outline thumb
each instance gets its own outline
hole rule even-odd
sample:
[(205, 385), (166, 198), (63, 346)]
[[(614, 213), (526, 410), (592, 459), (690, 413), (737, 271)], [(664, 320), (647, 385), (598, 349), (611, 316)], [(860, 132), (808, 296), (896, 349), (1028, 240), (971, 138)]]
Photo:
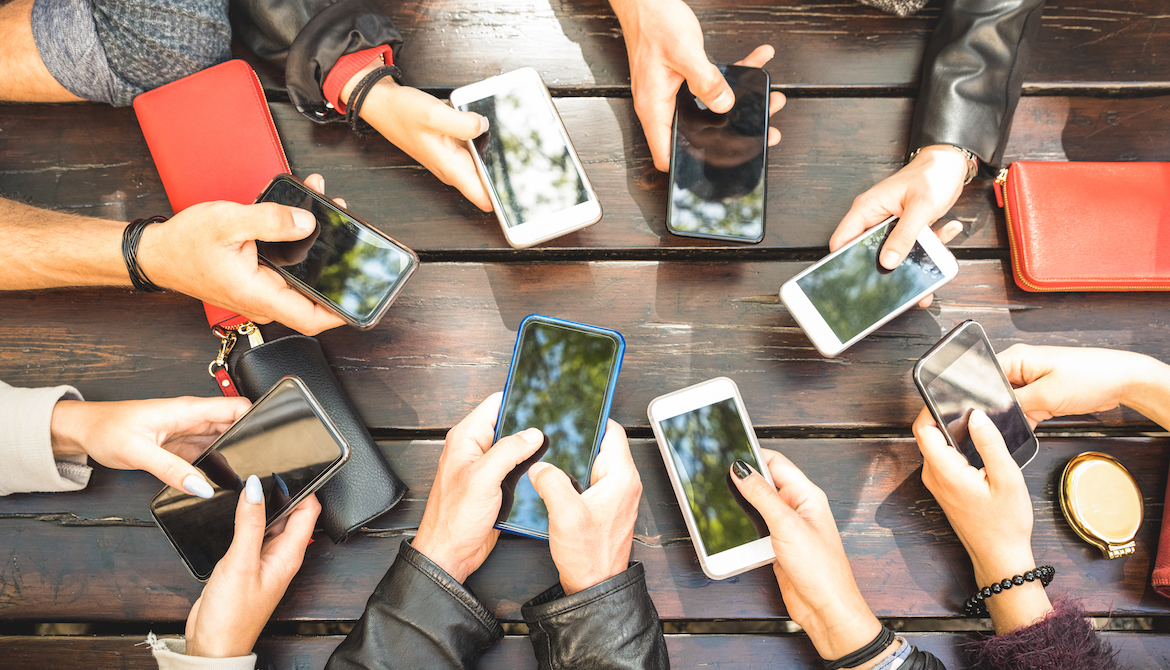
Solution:
[(795, 512), (784, 502), (775, 488), (751, 466), (742, 460), (737, 460), (731, 469), (735, 484), (743, 496), (760, 514), (764, 519), (772, 535), (779, 535), (779, 528), (787, 522)]
[(983, 460), (988, 479), (992, 487), (1014, 478), (1022, 478), (1022, 473), (1009, 452), (999, 431), (989, 417), (981, 410), (975, 408), (968, 419), (969, 434), (976, 448)]
[(477, 467), (482, 473), (482, 477), (497, 486), (516, 468), (527, 461), (535, 461), (543, 455), (547, 439), (539, 429), (529, 428), (523, 431), (503, 438), (494, 445), (479, 459)]
[(462, 140), (474, 139), (487, 131), (489, 124), (487, 118), (477, 113), (460, 111), (454, 109), (436, 100), (429, 114), (427, 114), (424, 126), (427, 131), (434, 134), (448, 136)]
[(580, 505), (580, 495), (567, 474), (560, 469), (546, 462), (541, 462), (533, 465), (528, 472), (530, 483), (540, 496), (549, 512), (550, 522), (553, 516), (558, 516), (558, 510), (563, 509), (565, 502), (575, 501)]
[(712, 111), (722, 114), (730, 111), (735, 101), (734, 95), (729, 85), (723, 75), (716, 66), (709, 61), (700, 52), (700, 56), (690, 63), (690, 67), (687, 72), (683, 73), (691, 92), (701, 100)]
[(237, 221), (235, 225), (236, 237), (239, 241), (256, 240), (275, 242), (303, 240), (316, 229), (317, 223), (315, 217), (308, 210), (272, 203), (259, 203), (251, 205), (245, 205), (241, 211), (237, 213)]
[(239, 498), (236, 512), (234, 538), (223, 560), (234, 564), (238, 562), (245, 564), (259, 564), (266, 526), (266, 519), (263, 488), (257, 475), (250, 475), (247, 480), (244, 489)]
[(214, 489), (200, 471), (185, 460), (161, 447), (151, 444), (139, 453), (131, 466), (151, 473), (165, 484), (199, 498), (208, 499), (214, 495)]

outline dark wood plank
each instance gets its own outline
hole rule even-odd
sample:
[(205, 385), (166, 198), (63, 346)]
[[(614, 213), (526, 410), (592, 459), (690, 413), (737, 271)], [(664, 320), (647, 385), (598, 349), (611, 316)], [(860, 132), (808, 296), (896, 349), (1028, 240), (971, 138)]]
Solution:
[[(796, 670), (817, 666), (819, 658), (804, 634), (788, 635), (666, 635), (671, 667), (677, 670), (718, 668), (733, 670)], [(111, 670), (154, 670), (157, 666), (146, 648), (134, 645), (142, 639), (135, 637), (29, 637), (0, 637), (0, 653), (18, 667), (35, 666), (44, 670), (72, 670), (80, 666), (107, 668)], [(323, 668), (333, 650), (342, 641), (340, 636), (263, 637), (256, 646), (260, 668), (281, 668), (296, 670)], [(1104, 632), (1102, 636), (1118, 651), (1123, 667), (1140, 668), (1166, 667), (1170, 660), (1170, 636), (1162, 633)], [(528, 638), (523, 636), (507, 636), (480, 659), (478, 668), (506, 668), (510, 670), (533, 670), (537, 667)], [(960, 645), (976, 636), (968, 633), (908, 633), (903, 636), (919, 649), (931, 652), (950, 668), (965, 668)]]
[[(12, 496), (0, 501), (0, 621), (182, 621), (202, 586), (190, 577), (148, 515), (147, 503), (160, 484), (145, 473), (120, 473), (98, 469), (88, 490), (76, 494)], [(1137, 438), (1043, 439), (1041, 451), (1025, 472), (1035, 511), (1034, 550), (1038, 560), (1057, 566), (1058, 577), (1050, 592), (1075, 594), (1094, 612), (1141, 616), (1170, 614), (1170, 601), (1155, 595), (1148, 583), (1160, 528), (1170, 442), (1164, 439)], [(764, 440), (762, 445), (786, 454), (826, 491), (862, 592), (878, 617), (955, 616), (974, 585), (969, 560), (919, 476), (921, 459), (913, 440), (835, 440)], [(707, 579), (698, 565), (655, 443), (635, 438), (632, 447), (644, 484), (634, 555), (646, 565), (648, 586), (663, 619), (762, 619), (786, 616), (772, 571), (760, 569), (721, 582)], [(406, 501), (345, 545), (335, 546), (322, 537), (309, 548), (305, 564), (275, 616), (277, 620), (353, 620), (359, 616), (366, 600), (395, 555), (401, 538), (411, 535), (420, 521), (441, 445), (436, 441), (382, 444), (387, 457), (411, 488)], [(1131, 469), (1145, 494), (1146, 514), (1135, 556), (1110, 562), (1077, 538), (1064, 521), (1055, 495), (1059, 474), (1070, 457), (1087, 450), (1109, 451)], [(545, 543), (508, 536), (467, 584), (501, 620), (519, 620), (519, 606), (558, 580)]]
[[(712, 263), (684, 262), (424, 263), (380, 326), (367, 332), (341, 327), (319, 337), (342, 383), (370, 427), (446, 431), (490, 393), (502, 390), (519, 322), (527, 314), (540, 313), (613, 328), (625, 335), (628, 345), (612, 416), (626, 426), (646, 426), (645, 408), (653, 397), (711, 377), (727, 374), (738, 382), (757, 425), (790, 433), (802, 429), (906, 431), (922, 404), (909, 376), (913, 362), (951, 328), (969, 317), (982, 323), (997, 350), (1015, 343), (1122, 347), (1170, 360), (1170, 324), (1159, 293), (1072, 293), (1030, 294), (1017, 289), (1000, 261), (962, 261), (959, 277), (940, 291), (934, 307), (909, 311), (835, 359), (821, 358), (775, 296), (780, 284), (808, 264), (793, 262)], [(0, 297), (0, 379), (30, 387), (73, 383), (93, 400), (216, 394), (217, 389), (205, 370), (217, 347), (195, 300), (171, 294), (137, 295), (125, 290), (7, 293)], [(1105, 426), (1118, 427), (1144, 422), (1134, 412), (1110, 412), (1100, 416)], [(1095, 418), (1054, 420), (1051, 426), (1098, 425)], [(270, 326), (270, 339), (281, 330)]]
[[(666, 175), (655, 171), (629, 99), (569, 98), (556, 101), (606, 210), (604, 220), (592, 227), (515, 256), (522, 259), (563, 252), (595, 255), (600, 248), (697, 256), (768, 253), (770, 249), (822, 248), (856, 196), (901, 167), (913, 103), (905, 99), (793, 99), (775, 119), (785, 138), (771, 154), (766, 238), (760, 246), (725, 246), (672, 236), (665, 231)], [(0, 195), (89, 215), (126, 220), (171, 210), (131, 110), (86, 106), (0, 106)], [(271, 105), (292, 165), (299, 176), (321, 171), (333, 193), (345, 196), (352, 209), (408, 246), (424, 253), (511, 252), (493, 215), (481, 213), (382, 138), (357, 138), (344, 125), (320, 126), (307, 122), (287, 104)], [(1112, 99), (1047, 97), (1023, 99), (1007, 153), (1009, 160), (1165, 160), (1170, 142), (1170, 98)], [(1004, 248), (1003, 221), (987, 178), (973, 183), (950, 214), (965, 223), (965, 233), (952, 246), (969, 254)]]

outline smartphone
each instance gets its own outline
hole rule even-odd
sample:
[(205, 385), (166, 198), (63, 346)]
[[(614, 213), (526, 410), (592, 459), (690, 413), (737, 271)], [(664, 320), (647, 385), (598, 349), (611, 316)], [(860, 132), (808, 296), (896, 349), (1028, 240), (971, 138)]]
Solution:
[(283, 378), (210, 446), (193, 464), (212, 485), (215, 494), (208, 500), (168, 487), (159, 492), (150, 503), (151, 514), (194, 576), (201, 581), (207, 581), (217, 563), (226, 553), (234, 537), (235, 514), (239, 496), (249, 475), (257, 475), (264, 488), (268, 533), (278, 533), (284, 516), (306, 497), (328, 481), (349, 458), (349, 445), (305, 385), (296, 376)]
[(370, 329), (380, 320), (419, 264), (419, 259), (414, 252), (320, 195), (290, 175), (277, 175), (255, 202), (273, 202), (310, 211), (318, 221), (315, 231), (303, 240), (284, 242), (256, 241), (259, 259), (278, 272), (297, 290), (359, 329)]
[(518, 466), (503, 480), (504, 499), (496, 526), (502, 531), (548, 540), (548, 514), (543, 502), (527, 477), (528, 468), (538, 460), (551, 463), (566, 473), (580, 492), (589, 487), (592, 463), (600, 447), (625, 349), (624, 339), (616, 331), (539, 315), (529, 315), (520, 325), (496, 427), (494, 441), (534, 426), (544, 433), (546, 441), (533, 457)]
[(968, 319), (957, 326), (921, 357), (914, 367), (912, 377), (928, 408), (950, 445), (964, 455), (974, 468), (982, 468), (984, 464), (969, 435), (968, 421), (973, 409), (983, 410), (1000, 432), (1010, 453), (1022, 469), (1038, 452), (1038, 442), (986, 335), (980, 324)]
[(487, 118), (490, 125), (485, 133), (469, 142), (469, 150), (491, 200), (507, 241), (513, 248), (526, 248), (594, 224), (602, 218), (602, 208), (543, 81), (535, 69), (526, 67), (453, 90), (450, 102), (458, 110), (475, 112)]
[(751, 243), (759, 243), (764, 236), (769, 95), (770, 82), (768, 73), (762, 69), (735, 65), (719, 65), (720, 69), (735, 95), (734, 107), (726, 114), (713, 113), (691, 91), (685, 81), (677, 94), (670, 168), (670, 196), (668, 202), (667, 229), (676, 235)]
[(786, 282), (781, 287), (780, 298), (819, 352), (826, 357), (835, 356), (879, 327), (908, 309), (955, 277), (958, 271), (957, 261), (927, 226), (921, 231), (908, 257), (895, 270), (887, 270), (878, 263), (878, 254), (898, 218), (891, 217)]
[(721, 376), (654, 399), (648, 407), (648, 416), (703, 571), (711, 579), (720, 580), (772, 562), (775, 557), (766, 523), (753, 506), (743, 498), (731, 477), (730, 468), (737, 458), (747, 462), (771, 484), (772, 479), (760, 453), (758, 442), (738, 388), (732, 380)]

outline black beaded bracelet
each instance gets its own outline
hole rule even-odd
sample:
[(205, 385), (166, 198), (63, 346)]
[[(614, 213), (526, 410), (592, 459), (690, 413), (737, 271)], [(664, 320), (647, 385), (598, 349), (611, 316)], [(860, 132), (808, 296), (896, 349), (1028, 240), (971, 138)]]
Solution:
[(824, 666), (826, 670), (840, 670), (844, 668), (852, 668), (872, 660), (888, 648), (895, 638), (895, 634), (887, 627), (883, 625), (881, 630), (875, 639), (861, 648), (836, 660), (824, 660)]
[(167, 221), (166, 217), (156, 215), (148, 218), (136, 219), (124, 229), (122, 240), (122, 256), (134, 289), (145, 292), (160, 292), (165, 290), (152, 282), (145, 274), (138, 263), (137, 254), (144, 230), (149, 224)]
[(1049, 565), (1034, 568), (1026, 572), (982, 588), (964, 602), (963, 608), (966, 615), (971, 616), (987, 616), (988, 612), (984, 600), (1013, 587), (1022, 585), (1028, 582), (1040, 581), (1043, 587), (1048, 587), (1055, 574), (1055, 568)]
[(354, 132), (360, 136), (372, 135), (376, 131), (369, 123), (360, 118), (359, 114), (367, 96), (377, 82), (386, 77), (391, 77), (398, 81), (401, 77), (401, 71), (395, 65), (383, 65), (373, 70), (360, 80), (350, 93), (345, 116), (346, 122)]

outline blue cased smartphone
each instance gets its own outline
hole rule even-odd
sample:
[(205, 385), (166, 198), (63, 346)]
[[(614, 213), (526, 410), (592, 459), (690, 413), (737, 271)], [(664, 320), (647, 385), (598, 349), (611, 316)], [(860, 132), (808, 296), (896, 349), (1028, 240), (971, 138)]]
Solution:
[(520, 324), (493, 442), (531, 427), (539, 428), (546, 437), (544, 445), (529, 459), (517, 466), (503, 481), (504, 498), (495, 528), (531, 538), (548, 539), (548, 514), (543, 502), (529, 481), (526, 471), (537, 461), (549, 462), (567, 473), (580, 491), (589, 487), (593, 461), (600, 449), (625, 348), (623, 336), (612, 330), (534, 314), (526, 317)]

